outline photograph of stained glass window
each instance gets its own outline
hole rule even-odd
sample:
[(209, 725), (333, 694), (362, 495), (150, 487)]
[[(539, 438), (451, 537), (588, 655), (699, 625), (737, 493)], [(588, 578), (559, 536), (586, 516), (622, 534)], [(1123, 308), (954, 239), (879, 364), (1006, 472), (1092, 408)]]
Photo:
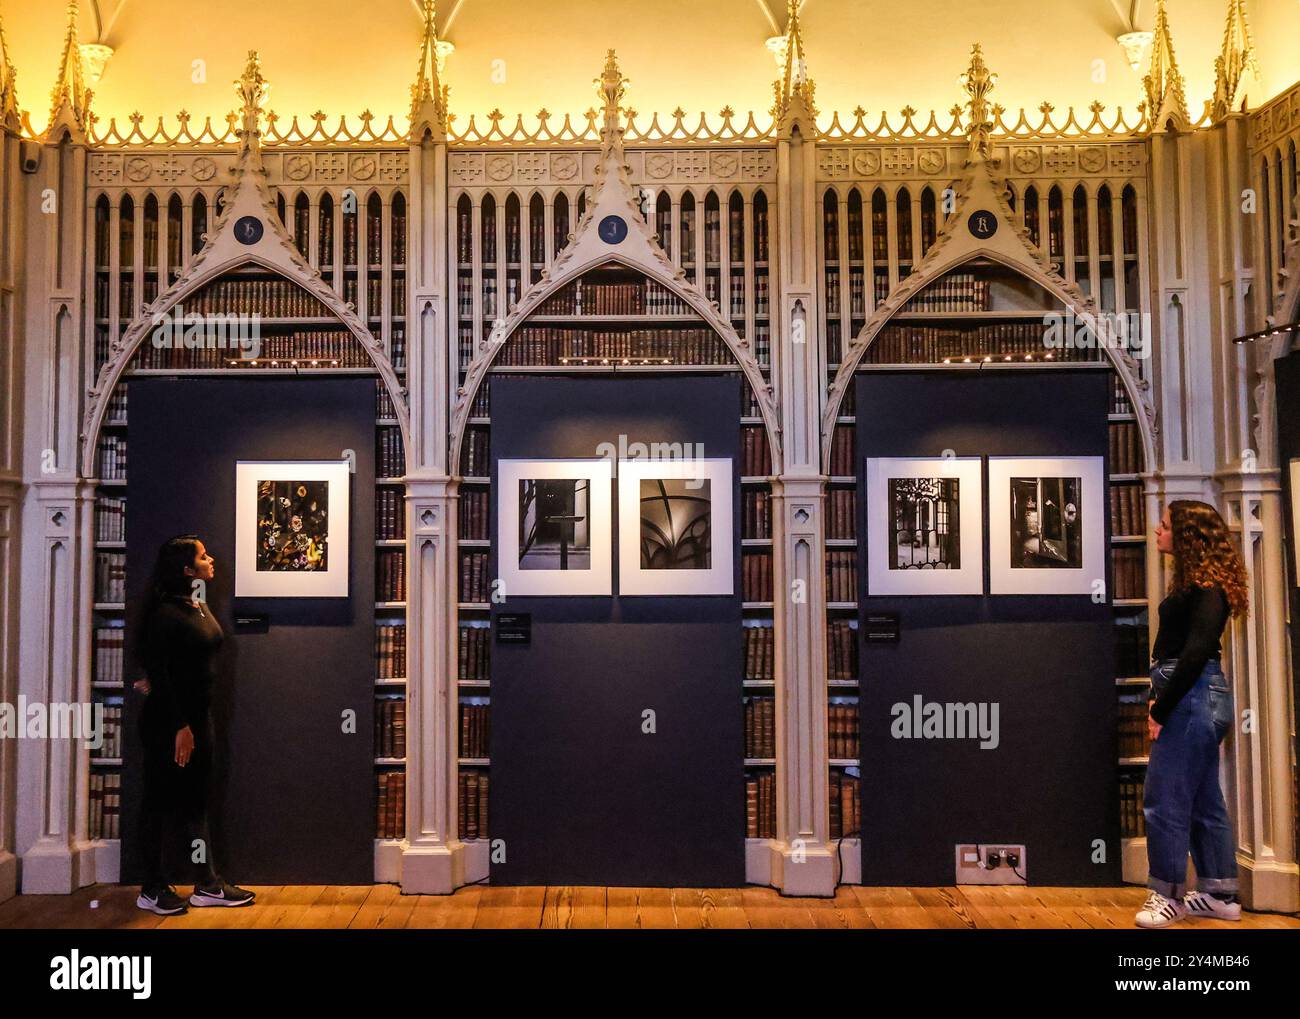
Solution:
[(257, 486), (257, 520), (258, 542), (255, 567), (258, 572), (310, 572), (328, 569), (329, 519), (329, 485), (328, 481), (259, 480)]
[(961, 568), (961, 538), (959, 513), (960, 483), (958, 478), (903, 477), (888, 479), (889, 513), (893, 537), (889, 550), (888, 569), (893, 570), (956, 570)]
[(711, 482), (706, 479), (666, 478), (643, 478), (640, 482), (640, 546), (641, 570), (707, 570), (711, 568), (712, 550), (711, 517)]
[(1012, 477), (1010, 481), (1011, 516), (1010, 567), (1014, 569), (1079, 569), (1083, 562), (1081, 504), (1081, 479), (1077, 477)]
[(589, 502), (590, 483), (589, 479), (521, 479), (519, 483), (519, 530), (518, 561), (520, 570), (586, 570), (591, 568), (591, 546)]

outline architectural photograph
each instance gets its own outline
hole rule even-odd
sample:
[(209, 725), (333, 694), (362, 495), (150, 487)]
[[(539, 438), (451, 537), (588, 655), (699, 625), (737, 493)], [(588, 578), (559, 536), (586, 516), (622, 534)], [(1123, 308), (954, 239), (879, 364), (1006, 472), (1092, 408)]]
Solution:
[[(829, 937), (859, 937), (875, 962), (1004, 986), (982, 968), (991, 953), (1016, 952), (1022, 971), (1006, 992), (1245, 993), (1286, 985), (1300, 914), (1297, 698), (1300, 657), (1300, 9), (1294, 0), (658, 0), (279, 0), (0, 0), (0, 951), (37, 991), (81, 990), (166, 1001), (192, 991), (193, 943), (251, 987), (336, 964), (386, 971), (382, 996), (415, 994), (428, 953), (512, 949), (567, 966), (575, 931), (634, 930), (720, 986), (697, 939), (801, 951), (776, 968), (826, 967)], [(583, 934), (584, 951), (626, 955), (628, 937)]]

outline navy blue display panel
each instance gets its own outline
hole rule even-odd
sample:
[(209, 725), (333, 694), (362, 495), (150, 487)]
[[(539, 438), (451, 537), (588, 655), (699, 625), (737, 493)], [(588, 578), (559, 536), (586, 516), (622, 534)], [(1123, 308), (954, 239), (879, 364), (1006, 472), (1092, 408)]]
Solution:
[[(1107, 456), (1110, 379), (1103, 370), (986, 369), (966, 372), (920, 371), (858, 374), (856, 382), (859, 531), (862, 626), (867, 613), (899, 613), (901, 637), (897, 644), (860, 642), (861, 720), (862, 882), (875, 885), (946, 885), (954, 882), (955, 847), (959, 842), (1025, 844), (1029, 882), (1040, 885), (1109, 885), (1121, 880), (1117, 779), (1115, 652), (1112, 609), (1085, 596), (871, 596), (866, 581), (866, 548), (877, 536), (866, 532), (865, 459), (878, 457), (997, 456)], [(914, 705), (916, 695), (925, 703), (997, 705), (999, 744), (988, 750), (975, 739), (893, 738), (894, 704)], [(984, 466), (985, 592), (988, 588), (988, 522), (987, 470)], [(1109, 542), (1108, 496), (1102, 491), (1099, 500)], [(1104, 840), (1105, 862), (1095, 862), (1097, 839)]]
[[(614, 597), (512, 597), (492, 614), (526, 612), (532, 617), (531, 644), (492, 646), (490, 838), (505, 840), (506, 859), (491, 866), (492, 883), (666, 886), (735, 886), (744, 881), (743, 695), (739, 524), (740, 384), (737, 376), (608, 377), (502, 376), (492, 378), (493, 493), (500, 459), (591, 458), (602, 443), (702, 442), (702, 456), (731, 458), (737, 467), (733, 475), (735, 587), (733, 596), (681, 597), (618, 597), (616, 541)], [(654, 711), (655, 733), (643, 733), (643, 712)], [(495, 541), (489, 568), (496, 577)], [(494, 504), (491, 534), (498, 534)]]
[[(374, 605), (374, 381), (370, 378), (241, 379), (136, 378), (130, 381), (127, 593), (133, 603), (145, 592), (159, 544), (172, 534), (197, 532), (216, 561), (216, 578), (208, 586), (209, 601), (226, 633), (213, 709), (219, 751), (212, 812), (216, 865), (231, 880), (261, 884), (356, 884), (372, 882), (375, 797), (373, 759)], [(349, 597), (345, 599), (234, 599), (235, 463), (240, 460), (337, 460), (349, 448), (356, 455), (351, 487)], [(141, 771), (137, 723), (141, 699), (128, 691), (124, 747), (123, 876), (128, 881), (138, 874), (135, 850)], [(234, 612), (267, 616), (266, 632), (234, 631)], [(344, 733), (344, 711), (355, 711), (355, 731)], [(182, 860), (177, 876), (190, 876)]]
[[(1297, 533), (1295, 516), (1298, 496), (1291, 482), (1290, 461), (1300, 458), (1300, 351), (1274, 361), (1277, 396), (1278, 447), (1284, 500), (1285, 544), (1289, 550), (1285, 582), (1290, 604), (1290, 634), (1293, 663), (1300, 663), (1300, 587), (1297, 583), (1297, 563), (1300, 551), (1294, 538)], [(1300, 668), (1293, 668), (1294, 703), (1300, 703)], [(1300, 754), (1300, 734), (1295, 739), (1295, 751)], [(1300, 835), (1300, 822), (1296, 832)]]

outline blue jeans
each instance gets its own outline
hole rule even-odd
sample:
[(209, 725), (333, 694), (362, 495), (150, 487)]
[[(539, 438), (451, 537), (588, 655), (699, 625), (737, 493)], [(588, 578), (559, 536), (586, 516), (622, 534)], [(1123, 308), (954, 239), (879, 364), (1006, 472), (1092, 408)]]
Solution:
[[(1192, 689), (1178, 702), (1151, 748), (1144, 793), (1149, 875), (1147, 886), (1168, 898), (1180, 899), (1186, 891), (1186, 861), (1190, 849), (1200, 891), (1229, 894), (1239, 890), (1232, 827), (1219, 782), (1219, 745), (1233, 723), (1232, 697), (1218, 660), (1210, 660)], [(1176, 663), (1167, 661), (1155, 664), (1151, 672), (1153, 697), (1161, 690)]]

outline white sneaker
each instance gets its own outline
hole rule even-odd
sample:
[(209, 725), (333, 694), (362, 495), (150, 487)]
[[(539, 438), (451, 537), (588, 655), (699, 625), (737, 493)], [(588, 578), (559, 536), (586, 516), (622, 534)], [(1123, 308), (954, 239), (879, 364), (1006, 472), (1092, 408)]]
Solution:
[(1183, 919), (1188, 914), (1188, 907), (1180, 900), (1168, 899), (1152, 889), (1140, 912), (1136, 913), (1135, 922), (1141, 928), (1159, 928), (1169, 926)]
[(1189, 914), (1196, 916), (1209, 917), (1231, 921), (1239, 921), (1241, 917), (1241, 906), (1239, 902), (1226, 902), (1208, 893), (1199, 891), (1192, 891), (1185, 896), (1183, 902)]

